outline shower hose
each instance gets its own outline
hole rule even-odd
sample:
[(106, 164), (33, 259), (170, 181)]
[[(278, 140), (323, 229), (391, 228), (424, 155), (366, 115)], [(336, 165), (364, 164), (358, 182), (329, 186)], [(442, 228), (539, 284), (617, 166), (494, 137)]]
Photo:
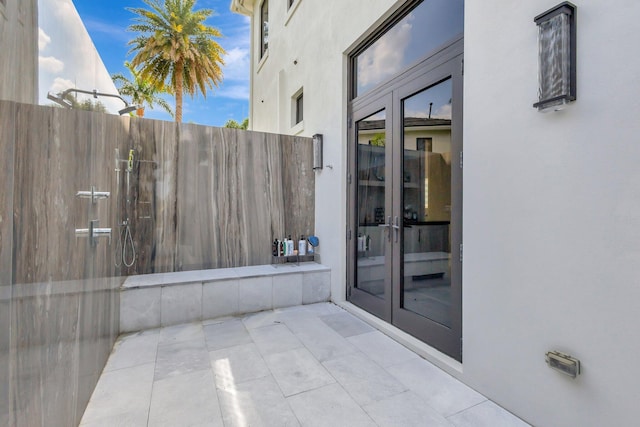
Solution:
[(122, 264), (126, 267), (131, 267), (135, 264), (136, 255), (135, 248), (128, 220), (123, 222), (119, 233), (119, 237), (115, 252), (115, 266), (119, 268)]

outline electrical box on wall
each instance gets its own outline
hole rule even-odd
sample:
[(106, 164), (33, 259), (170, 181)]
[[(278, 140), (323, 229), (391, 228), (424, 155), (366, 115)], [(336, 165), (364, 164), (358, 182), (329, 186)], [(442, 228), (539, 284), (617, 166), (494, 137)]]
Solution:
[(566, 354), (559, 352), (555, 351), (551, 351), (546, 353), (546, 362), (550, 368), (554, 369), (563, 374), (569, 376), (573, 378), (577, 377), (580, 373), (580, 361)]

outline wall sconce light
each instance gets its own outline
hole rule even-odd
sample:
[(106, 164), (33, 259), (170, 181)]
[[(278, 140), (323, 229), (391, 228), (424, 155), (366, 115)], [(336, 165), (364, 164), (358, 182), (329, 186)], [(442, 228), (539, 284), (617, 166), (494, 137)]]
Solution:
[(313, 170), (322, 169), (323, 167), (323, 134), (316, 134), (312, 136), (313, 140)]
[(533, 106), (542, 112), (561, 110), (567, 103), (576, 100), (576, 6), (568, 2), (564, 2), (538, 16), (534, 20), (538, 27), (538, 68), (538, 76), (539, 80), (538, 101)]

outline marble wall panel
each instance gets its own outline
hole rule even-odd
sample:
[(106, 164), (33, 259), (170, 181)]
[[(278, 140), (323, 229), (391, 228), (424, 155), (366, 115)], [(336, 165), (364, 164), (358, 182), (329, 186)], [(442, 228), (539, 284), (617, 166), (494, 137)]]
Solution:
[[(119, 303), (118, 289), (122, 282), (112, 262), (112, 252), (107, 239), (92, 248), (87, 238), (75, 238), (75, 228), (88, 228), (89, 219), (100, 219), (100, 226), (108, 227), (115, 212), (110, 198), (93, 205), (89, 200), (76, 198), (76, 191), (89, 190), (92, 184), (100, 191), (109, 191), (114, 175), (113, 154), (120, 135), (128, 135), (126, 120), (106, 115), (13, 103), (0, 103), (2, 126), (0, 155), (4, 164), (13, 164), (12, 178), (11, 221), (12, 256), (10, 266), (3, 260), (1, 277), (11, 277), (10, 292), (1, 292), (2, 315), (10, 314), (4, 325), (10, 325), (9, 360), (0, 360), (0, 376), (8, 371), (9, 381), (2, 381), (10, 412), (0, 421), (1, 425), (24, 426), (53, 425), (77, 425), (118, 333)], [(13, 141), (6, 135), (9, 128), (13, 129)], [(8, 178), (5, 171), (1, 177), (6, 183)]]
[(13, 189), (14, 157), (14, 132), (15, 110), (12, 103), (6, 102), (0, 102), (0, 165), (0, 215), (0, 426), (9, 425), (12, 418), (12, 410), (10, 404), (10, 372), (9, 368), (11, 335), (11, 324), (10, 320), (11, 306), (12, 258), (13, 218)]
[(182, 125), (179, 145), (178, 182), (177, 271), (201, 268), (215, 268), (267, 264), (271, 263), (271, 244), (274, 238), (281, 238), (290, 235), (294, 238), (312, 233), (314, 224), (314, 193), (315, 177), (311, 169), (312, 147), (310, 139), (229, 129), (216, 129), (193, 125)]

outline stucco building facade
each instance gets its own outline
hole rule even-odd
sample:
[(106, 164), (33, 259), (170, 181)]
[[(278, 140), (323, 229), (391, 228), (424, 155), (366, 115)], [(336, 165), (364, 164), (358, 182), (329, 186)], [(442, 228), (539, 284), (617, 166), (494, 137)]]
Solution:
[[(629, 0), (602, 3), (590, 0), (576, 2), (575, 99), (560, 110), (544, 114), (532, 105), (539, 100), (539, 42), (535, 18), (556, 6), (558, 2), (460, 1), (326, 0), (233, 0), (231, 9), (252, 17), (250, 127), (255, 130), (308, 136), (323, 134), (324, 167), (316, 173), (316, 233), (320, 238), (319, 259), (332, 268), (332, 300), (352, 310), (531, 424), (543, 426), (635, 425), (634, 407), (640, 396), (635, 355), (640, 349), (637, 318), (640, 215), (636, 159), (640, 156), (637, 89), (640, 85), (635, 68), (633, 26), (640, 14), (640, 5)], [(544, 359), (549, 350), (569, 354), (581, 361), (581, 374), (572, 379), (549, 368)], [(411, 304), (419, 295), (430, 302), (419, 304), (426, 312)]]

